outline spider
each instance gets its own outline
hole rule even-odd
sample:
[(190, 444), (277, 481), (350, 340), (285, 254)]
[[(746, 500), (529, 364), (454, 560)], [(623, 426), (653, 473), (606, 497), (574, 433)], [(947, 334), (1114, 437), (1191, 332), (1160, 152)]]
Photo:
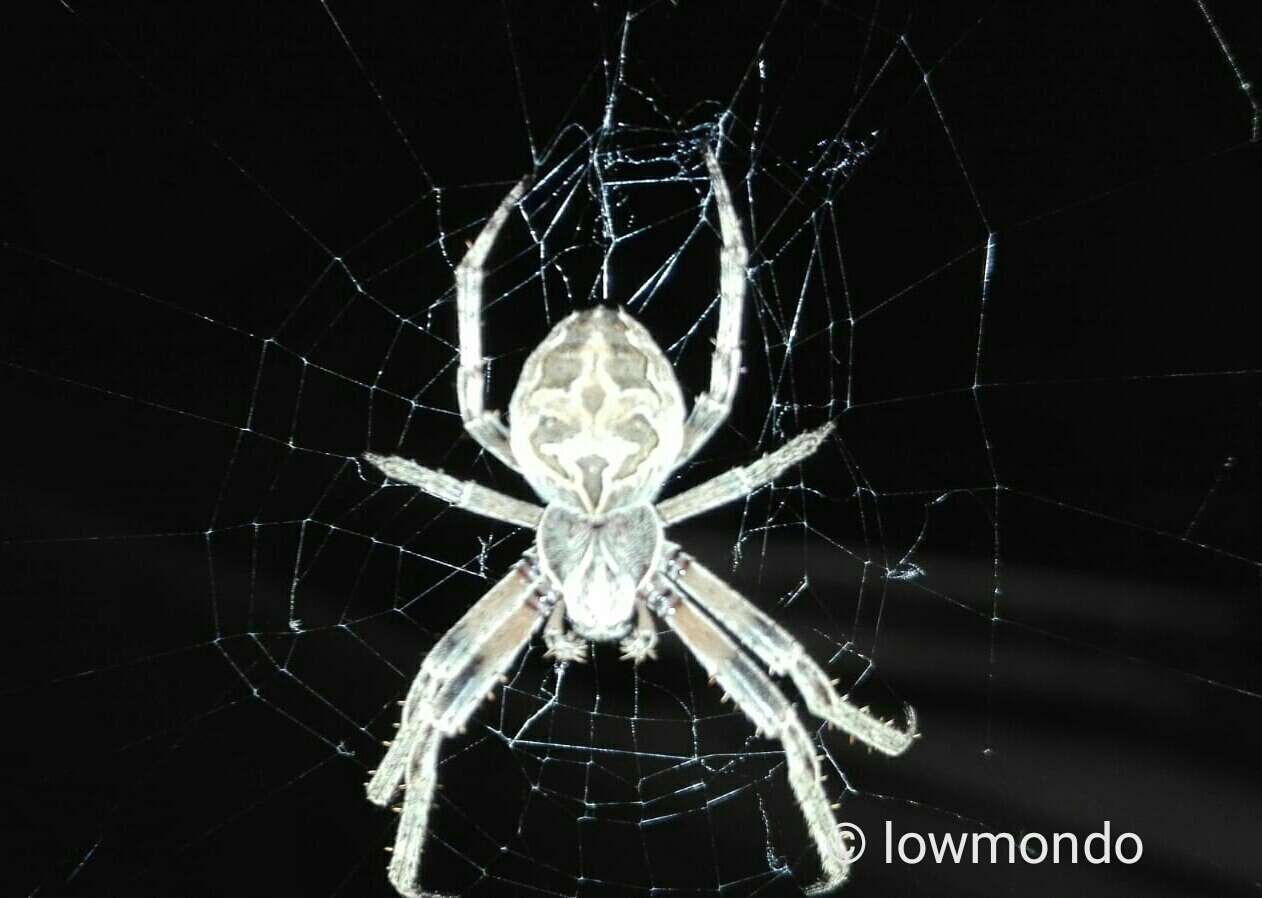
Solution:
[(806, 432), (747, 466), (739, 466), (654, 505), (667, 477), (696, 454), (729, 414), (740, 374), (739, 338), (746, 285), (747, 251), (732, 198), (715, 157), (707, 148), (705, 159), (722, 237), (719, 320), (709, 386), (688, 411), (672, 367), (645, 327), (623, 310), (599, 307), (573, 313), (558, 323), (526, 360), (510, 401), (508, 426), (496, 411), (485, 408), (481, 315), (484, 266), (497, 235), (529, 187), (529, 177), (516, 184), (493, 213), (455, 271), (459, 339), (458, 400), (465, 428), (486, 450), (525, 479), (545, 504), (543, 508), (396, 456), (364, 455), (384, 475), (475, 513), (537, 531), (536, 544), (431, 648), (406, 696), (397, 733), (366, 787), (370, 801), (385, 807), (405, 789), (388, 877), (400, 894), (414, 898), (429, 895), (420, 886), (421, 858), (437, 776), (440, 741), (461, 731), (541, 625), (548, 655), (561, 661), (584, 662), (589, 641), (619, 641), (623, 658), (638, 663), (655, 656), (656, 619), (663, 620), (764, 736), (782, 741), (790, 785), (822, 862), (823, 877), (807, 890), (810, 895), (834, 889), (846, 880), (851, 856), (833, 814), (811, 736), (771, 676), (788, 676), (812, 713), (888, 756), (902, 754), (917, 736), (914, 711), (907, 706), (905, 729), (875, 717), (840, 696), (823, 670), (782, 627), (664, 536), (664, 528), (751, 493), (815, 451), (832, 430), (832, 424)]

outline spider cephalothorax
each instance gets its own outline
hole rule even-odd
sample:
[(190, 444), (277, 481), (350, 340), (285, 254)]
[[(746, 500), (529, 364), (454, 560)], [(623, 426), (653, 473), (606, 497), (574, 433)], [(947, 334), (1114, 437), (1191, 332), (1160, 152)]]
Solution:
[(833, 815), (813, 742), (786, 696), (763, 669), (789, 678), (812, 713), (887, 755), (903, 753), (916, 737), (914, 712), (907, 706), (905, 728), (876, 718), (839, 695), (825, 673), (781, 626), (664, 537), (665, 527), (751, 493), (815, 451), (831, 431), (831, 425), (801, 434), (771, 453), (658, 503), (657, 496), (668, 477), (704, 444), (731, 409), (740, 369), (739, 333), (745, 290), (747, 253), (729, 191), (713, 154), (705, 155), (722, 238), (719, 321), (709, 387), (687, 412), (673, 369), (646, 329), (623, 310), (600, 308), (574, 313), (559, 323), (526, 361), (510, 404), (510, 427), (483, 404), (484, 366), (481, 344), (481, 288), (485, 261), (496, 236), (524, 195), (529, 182), (518, 183), (492, 215), (456, 270), (460, 354), (457, 393), (464, 425), (477, 442), (524, 477), (547, 507), (543, 508), (398, 457), (364, 456), (385, 474), (469, 510), (537, 531), (535, 547), (431, 648), (408, 692), (397, 736), (367, 786), (370, 800), (385, 805), (406, 785), (389, 873), (396, 890), (410, 898), (426, 895), (420, 884), (420, 862), (437, 773), (440, 740), (459, 731), (541, 625), (549, 655), (564, 661), (585, 661), (588, 640), (620, 640), (624, 658), (638, 662), (654, 656), (657, 618), (666, 623), (762, 734), (783, 743), (789, 781), (820, 856), (824, 877), (807, 891), (824, 892), (845, 882), (851, 858)]

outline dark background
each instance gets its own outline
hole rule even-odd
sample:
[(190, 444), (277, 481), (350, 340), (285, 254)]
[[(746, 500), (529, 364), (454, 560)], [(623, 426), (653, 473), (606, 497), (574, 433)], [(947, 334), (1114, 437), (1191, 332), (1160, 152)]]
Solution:
[[(1246, 4), (1212, 4), (1220, 39), (1196, 4), (654, 4), (635, 10), (586, 4), (483, 4), (461, 11), (409, 4), (44, 4), (5, 28), (1, 356), (7, 456), (3, 469), (4, 867), (18, 895), (391, 895), (383, 870), (395, 817), (364, 802), (361, 787), (422, 654), (529, 542), (524, 535), (389, 488), (353, 463), (362, 450), (398, 451), (526, 497), (526, 486), (476, 452), (453, 413), (451, 264), (511, 182), (531, 170), (584, 184), (564, 210), (556, 193), (526, 202), (543, 254), (518, 219), (504, 234), (486, 316), (494, 404), (505, 404), (519, 361), (558, 316), (602, 298), (597, 176), (639, 182), (611, 192), (619, 232), (654, 225), (611, 253), (609, 302), (631, 303), (677, 362), (688, 394), (705, 382), (718, 242), (697, 224), (700, 144), (723, 116), (723, 158), (755, 248), (745, 378), (733, 419), (677, 483), (693, 483), (835, 417), (840, 435), (778, 488), (680, 527), (673, 536), (785, 622), (864, 702), (917, 707), (925, 740), (897, 761), (871, 756), (824, 732), (844, 820), (899, 832), (1138, 832), (1146, 848), (1138, 865), (887, 865), (871, 847), (843, 895), (1257, 895), (1259, 821), (1259, 355), (1254, 317), (1261, 194), (1255, 101), (1239, 80), (1262, 77), (1262, 24)], [(816, 864), (771, 743), (755, 738), (668, 637), (660, 661), (635, 673), (603, 646), (517, 744), (507, 742), (557, 689), (557, 673), (532, 649), (503, 696), (447, 747), (424, 875), (429, 887), (474, 895), (797, 895)], [(669, 278), (639, 289), (680, 248)], [(988, 241), (994, 246), (994, 279), (981, 283)]]

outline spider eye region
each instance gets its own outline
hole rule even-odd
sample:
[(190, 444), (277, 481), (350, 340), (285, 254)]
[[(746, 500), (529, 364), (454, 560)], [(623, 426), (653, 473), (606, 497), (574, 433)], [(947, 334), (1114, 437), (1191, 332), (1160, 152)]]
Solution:
[(576, 313), (561, 321), (527, 359), (510, 404), (510, 440), (523, 474), (542, 498), (591, 515), (652, 500), (679, 455), (683, 439), (684, 403), (672, 367), (645, 328), (623, 311), (603, 308)]

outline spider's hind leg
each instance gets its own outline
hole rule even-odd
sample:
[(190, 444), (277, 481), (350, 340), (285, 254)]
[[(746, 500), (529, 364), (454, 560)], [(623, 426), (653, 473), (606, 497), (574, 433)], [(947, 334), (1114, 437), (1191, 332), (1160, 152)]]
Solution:
[(720, 292), (719, 319), (712, 357), (709, 389), (698, 397), (685, 424), (685, 440), (678, 463), (682, 464), (693, 456), (727, 418), (733, 405), (741, 364), (740, 335), (746, 291), (748, 252), (742, 233), (742, 227), (732, 199), (731, 192), (713, 152), (707, 149), (705, 159), (717, 211), (723, 244), (720, 259)]
[(518, 466), (511, 449), (508, 429), (498, 412), (485, 408), (485, 387), (487, 362), (482, 345), (482, 314), (484, 271), (487, 259), (498, 235), (531, 183), (531, 177), (522, 179), (504, 198), (484, 226), (455, 270), (458, 318), (459, 364), (457, 375), (457, 396), (465, 428), (482, 446), (511, 468), (517, 470)]

